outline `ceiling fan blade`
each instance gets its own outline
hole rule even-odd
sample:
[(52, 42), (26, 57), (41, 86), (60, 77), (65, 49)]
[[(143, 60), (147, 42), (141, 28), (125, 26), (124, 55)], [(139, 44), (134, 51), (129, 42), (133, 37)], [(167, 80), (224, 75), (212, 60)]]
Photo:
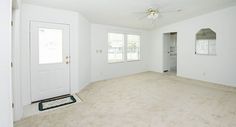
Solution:
[(146, 15), (142, 15), (144, 16), (137, 18), (140, 20), (142, 20), (146, 18), (148, 16)]
[(178, 10), (173, 10), (165, 11), (161, 11), (159, 12), (163, 14), (170, 13), (177, 13), (183, 11), (180, 9), (176, 9)]
[(146, 16), (146, 12), (133, 12), (133, 14), (140, 15), (144, 15), (145, 14)]

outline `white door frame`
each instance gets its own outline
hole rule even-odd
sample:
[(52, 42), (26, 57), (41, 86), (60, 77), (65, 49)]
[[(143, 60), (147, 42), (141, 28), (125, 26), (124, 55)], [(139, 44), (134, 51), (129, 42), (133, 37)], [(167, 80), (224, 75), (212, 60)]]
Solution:
[(12, 80), (13, 92), (14, 114), (14, 121), (20, 120), (22, 116), (23, 112), (21, 97), (21, 78), (20, 73), (21, 75), (20, 68), (21, 68), (20, 65), (21, 65), (20, 60), (20, 24), (20, 10), (18, 7), (17, 9), (13, 9), (13, 29), (12, 52), (12, 65), (13, 63), (12, 72)]
[(30, 22), (33, 21), (43, 22), (50, 23), (64, 24), (68, 24), (70, 29), (70, 54), (71, 58), (70, 65), (70, 75), (71, 89), (70, 94), (72, 94), (78, 92), (78, 87), (79, 83), (78, 76), (78, 68), (79, 64), (78, 57), (78, 30), (77, 21), (65, 22), (59, 22), (40, 20), (24, 19), (26, 20), (25, 24), (23, 21), (23, 26), (21, 27), (25, 27), (21, 33), (21, 43), (21, 68), (21, 80), (22, 102), (22, 106), (31, 104), (30, 89), (31, 84), (30, 83), (30, 37)]
[[(33, 91), (32, 87), (33, 89), (32, 82), (32, 62), (31, 64), (32, 60), (32, 42), (33, 44), (32, 40), (31, 35), (32, 37), (32, 33), (31, 29), (32, 30), (31, 26), (35, 23), (47, 25), (50, 24), (50, 27), (62, 27), (64, 29), (65, 26), (68, 26), (68, 42), (69, 40), (68, 44), (69, 43), (67, 47), (68, 47), (68, 52), (69, 54), (63, 54), (69, 56), (70, 56), (70, 25), (69, 24), (61, 23), (48, 22), (36, 21), (30, 21), (30, 41), (29, 39), (30, 47), (29, 46), (30, 53), (29, 51), (30, 55), (29, 54), (30, 58), (29, 57), (30, 64), (30, 77), (31, 75), (30, 85), (31, 89), (30, 90), (31, 102), (34, 102), (35, 101), (32, 96), (33, 96), (32, 89)], [(64, 66), (68, 66), (68, 71), (69, 83), (68, 81), (69, 85), (69, 93), (66, 94), (68, 94), (72, 93), (71, 90), (71, 81), (70, 74), (71, 76), (70, 72), (71, 74), (70, 67), (70, 63), (67, 65), (63, 65)], [(65, 60), (64, 62), (65, 56), (63, 56), (63, 62), (61, 63), (65, 64)], [(64, 25), (63, 27), (58, 25)], [(64, 44), (63, 42), (63, 46), (67, 46)], [(58, 68), (58, 64), (56, 64), (56, 65)], [(49, 66), (51, 66), (50, 63)], [(59, 65), (59, 66), (63, 66), (61, 65)], [(46, 97), (45, 99), (47, 99)]]
[(165, 65), (165, 49), (164, 51), (165, 45), (165, 34), (176, 33), (177, 35), (176, 34), (177, 38), (176, 41), (177, 55), (176, 57), (177, 59), (176, 74), (177, 76), (178, 68), (178, 32), (166, 32), (162, 34), (162, 50), (163, 48), (162, 53), (162, 72), (166, 71), (165, 70), (164, 65), (165, 67), (164, 63)]
[[(71, 90), (71, 94), (78, 92), (79, 84), (79, 70), (79, 38), (79, 26), (78, 19), (77, 15), (72, 15), (71, 12), (58, 13), (54, 12), (47, 14), (40, 13), (38, 14), (34, 14), (37, 13), (33, 11), (31, 12), (27, 12), (21, 8), (17, 13), (22, 14), (17, 18), (20, 22), (16, 23), (13, 24), (19, 28), (18, 37), (16, 38), (17, 42), (14, 42), (17, 47), (15, 52), (16, 54), (17, 63), (14, 63), (14, 68), (18, 68), (15, 73), (18, 73), (17, 78), (13, 79), (16, 83), (17, 88), (17, 92), (15, 91), (14, 90), (14, 95), (16, 100), (14, 109), (17, 115), (15, 120), (20, 120), (23, 116), (23, 107), (30, 104), (31, 103), (30, 96), (30, 74), (29, 49), (30, 45), (29, 40), (30, 21), (39, 21), (53, 23), (65, 24), (69, 24), (70, 26), (70, 55), (72, 59), (71, 63), (70, 64), (70, 72)], [(47, 11), (52, 12), (49, 10), (42, 11), (44, 12)]]
[[(167, 61), (168, 58), (165, 57), (167, 57), (167, 53), (165, 52), (167, 52), (166, 48), (168, 47), (165, 47), (169, 44), (166, 44), (167, 40), (166, 41), (167, 37), (169, 39), (170, 34), (168, 33), (164, 33), (163, 36), (163, 69), (162, 69), (164, 73), (167, 69), (168, 72), (170, 68), (169, 69), (169, 65), (166, 64), (169, 64), (169, 60)], [(168, 53), (169, 55), (169, 50)]]

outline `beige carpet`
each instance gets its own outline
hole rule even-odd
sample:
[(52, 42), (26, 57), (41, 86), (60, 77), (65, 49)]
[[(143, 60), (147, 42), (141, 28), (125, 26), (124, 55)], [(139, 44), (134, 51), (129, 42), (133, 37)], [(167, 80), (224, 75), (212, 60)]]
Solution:
[(97, 82), (90, 85), (80, 92), (79, 94), (83, 101), (83, 102), (65, 108), (52, 111), (26, 118), (16, 123), (15, 122), (15, 127), (236, 127), (236, 90), (229, 87), (225, 87), (203, 82), (178, 78), (172, 75), (165, 75), (151, 72), (147, 72), (130, 76), (109, 80)]

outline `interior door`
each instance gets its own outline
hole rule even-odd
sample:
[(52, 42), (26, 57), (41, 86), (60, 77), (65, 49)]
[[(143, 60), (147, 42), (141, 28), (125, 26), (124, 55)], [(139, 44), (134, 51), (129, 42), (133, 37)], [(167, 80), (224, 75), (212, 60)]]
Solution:
[(70, 87), (69, 64), (70, 60), (69, 51), (69, 25), (52, 23), (38, 22), (30, 22), (30, 28), (31, 62), (31, 100), (32, 102), (58, 96), (68, 94), (70, 93)]
[(170, 71), (170, 34), (168, 33), (166, 33), (162, 36), (164, 36), (163, 39), (163, 71)]

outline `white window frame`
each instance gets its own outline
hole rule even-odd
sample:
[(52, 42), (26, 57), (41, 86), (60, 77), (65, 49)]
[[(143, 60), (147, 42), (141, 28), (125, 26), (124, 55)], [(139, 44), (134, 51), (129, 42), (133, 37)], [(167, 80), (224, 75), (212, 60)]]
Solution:
[[(206, 54), (197, 52), (197, 43), (199, 43), (196, 35), (199, 34), (197, 33), (203, 29), (201, 29), (196, 33), (195, 38), (195, 55), (211, 56), (216, 56), (217, 54), (217, 49), (216, 51), (217, 47), (217, 38), (213, 39), (201, 39), (203, 40), (207, 40), (208, 42), (208, 50), (207, 48), (208, 53)], [(214, 54), (208, 52), (211, 50), (209, 50), (210, 48), (209, 42), (211, 40), (215, 40), (215, 50), (216, 50)], [(208, 29), (212, 30), (210, 31), (216, 32), (210, 28), (206, 28)], [(206, 29), (205, 27), (204, 29)], [(199, 40), (201, 40), (200, 38)]]
[[(120, 63), (124, 63), (126, 58), (125, 51), (126, 53), (125, 49), (126, 35), (124, 33), (118, 32), (108, 32), (107, 35), (107, 45), (108, 43), (107, 48), (107, 62), (110, 64)], [(123, 59), (120, 61), (114, 62), (110, 62), (108, 58), (109, 58), (109, 51), (108, 53), (109, 49), (109, 43), (110, 45), (109, 40), (109, 34), (122, 34), (124, 36), (123, 49), (122, 56), (123, 54)]]
[[(205, 53), (198, 53), (197, 50), (197, 43), (199, 43), (196, 39), (195, 46), (195, 54), (198, 55), (212, 56), (216, 56), (216, 53), (212, 54), (213, 53), (209, 53), (210, 49), (209, 39), (208, 41), (207, 39), (207, 44), (208, 42), (207, 46), (208, 44), (208, 50), (207, 48), (208, 53), (204, 54)], [(216, 45), (215, 43), (215, 47), (216, 49)], [(216, 44), (216, 41), (215, 42)]]
[[(142, 37), (140, 33), (130, 32), (124, 32), (118, 31), (114, 30), (116, 31), (107, 31), (107, 45), (108, 43), (107, 48), (107, 63), (110, 64), (115, 64), (129, 62), (134, 62), (141, 61), (142, 59), (141, 55), (142, 53), (141, 54), (142, 49), (141, 51), (142, 45), (141, 47), (142, 41)], [(119, 34), (123, 34), (124, 36), (124, 40), (123, 55), (123, 60), (118, 62), (109, 62), (108, 55), (110, 54), (108, 53), (109, 47), (109, 33)], [(139, 51), (140, 49), (139, 54), (139, 59), (137, 60), (127, 60), (127, 49), (128, 39), (128, 35), (136, 35), (140, 37), (140, 44)]]
[[(126, 34), (126, 61), (129, 62), (141, 61), (141, 39), (142, 41), (141, 36), (140, 34), (134, 34), (130, 33), (132, 34)], [(128, 60), (127, 56), (128, 52), (127, 53), (128, 45), (128, 35), (134, 35), (139, 36), (140, 40), (139, 41), (140, 48), (139, 46), (139, 55), (137, 60)]]

